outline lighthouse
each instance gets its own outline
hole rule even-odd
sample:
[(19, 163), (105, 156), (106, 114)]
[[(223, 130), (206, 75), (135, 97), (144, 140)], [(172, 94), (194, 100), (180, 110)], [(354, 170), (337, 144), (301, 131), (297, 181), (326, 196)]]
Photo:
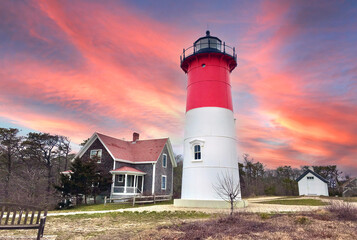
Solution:
[(175, 199), (175, 206), (190, 207), (224, 207), (227, 203), (224, 202), (215, 189), (219, 180), (228, 175), (237, 184), (239, 184), (239, 174), (237, 156), (237, 144), (231, 91), (230, 74), (237, 65), (237, 56), (234, 48), (228, 46), (218, 38), (210, 35), (208, 30), (205, 36), (198, 39), (191, 47), (184, 49), (181, 58), (181, 68), (187, 75), (188, 80), (187, 85), (187, 96), (185, 120), (184, 143), (184, 155), (181, 199)]

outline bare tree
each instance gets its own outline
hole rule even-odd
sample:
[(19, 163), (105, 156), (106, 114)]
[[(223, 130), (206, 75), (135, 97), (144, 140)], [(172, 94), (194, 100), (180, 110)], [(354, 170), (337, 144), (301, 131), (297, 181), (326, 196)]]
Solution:
[(27, 149), (29, 154), (30, 158), (36, 159), (46, 167), (47, 171), (47, 194), (48, 194), (47, 198), (49, 198), (53, 183), (54, 183), (52, 170), (54, 157), (57, 149), (58, 143), (58, 139), (59, 139), (58, 135), (51, 135), (47, 133), (40, 133), (30, 132), (27, 136), (26, 140), (23, 143)]
[(18, 136), (19, 131), (18, 129), (10, 128), (9, 129), (5, 128), (0, 128), (0, 164), (4, 162), (5, 166), (6, 166), (5, 169), (4, 190), (5, 199), (8, 200), (10, 192), (9, 189), (10, 184), (11, 186), (11, 179), (13, 175), (14, 165), (17, 155), (17, 147), (20, 143), (22, 138)]
[(231, 210), (230, 215), (234, 214), (233, 213), (234, 207), (236, 204), (237, 200), (240, 200), (240, 194), (241, 192), (239, 179), (235, 179), (232, 173), (231, 174), (227, 171), (225, 174), (219, 175), (217, 177), (217, 184), (213, 185), (213, 187), (219, 196), (225, 201), (229, 203), (230, 203), (230, 208)]

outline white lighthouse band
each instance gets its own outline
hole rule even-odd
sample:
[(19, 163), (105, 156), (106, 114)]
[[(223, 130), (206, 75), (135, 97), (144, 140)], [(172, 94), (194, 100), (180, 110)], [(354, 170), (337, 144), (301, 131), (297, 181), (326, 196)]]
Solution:
[[(233, 112), (228, 109), (217, 107), (204, 107), (192, 109), (186, 113), (185, 135), (184, 144), (184, 161), (182, 188), (181, 198), (195, 200), (223, 200), (218, 194), (214, 188), (218, 185), (219, 177), (221, 179), (227, 175), (233, 178), (234, 182), (239, 182), (239, 175), (237, 159), (235, 128)], [(196, 154), (199, 148), (200, 154)]]

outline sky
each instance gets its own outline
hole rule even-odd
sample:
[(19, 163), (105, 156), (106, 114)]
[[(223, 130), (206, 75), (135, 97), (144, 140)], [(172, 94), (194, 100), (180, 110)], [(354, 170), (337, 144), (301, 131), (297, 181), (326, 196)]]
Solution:
[(209, 29), (212, 35), (217, 36), (231, 46), (235, 46), (238, 54), (238, 66), (231, 74), (233, 102), (236, 121), (239, 155), (246, 153), (270, 168), (286, 165), (297, 167), (305, 165), (336, 165), (346, 174), (357, 176), (357, 1), (290, 1), (286, 0), (276, 1), (122, 1), (67, 0), (55, 1), (23, 0), (5, 0), (0, 2), (0, 127), (14, 127), (22, 129), (22, 135), (32, 131), (45, 132), (67, 136), (73, 143), (73, 150), (78, 152), (78, 144), (96, 132), (131, 141), (133, 131), (140, 133), (140, 139), (170, 137), (175, 153), (182, 154), (187, 79), (180, 67), (179, 57), (183, 49), (190, 46)]

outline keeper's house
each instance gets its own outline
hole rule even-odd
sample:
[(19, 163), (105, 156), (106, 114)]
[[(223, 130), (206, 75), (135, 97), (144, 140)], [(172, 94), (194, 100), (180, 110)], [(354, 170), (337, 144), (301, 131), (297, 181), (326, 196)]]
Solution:
[(91, 137), (77, 154), (74, 158), (78, 157), (84, 160), (89, 158), (98, 160), (98, 166), (100, 170), (111, 173), (113, 182), (110, 191), (110, 198), (133, 196), (134, 195), (172, 195), (173, 189), (173, 168), (176, 167), (176, 164), (169, 138), (145, 140), (139, 140), (139, 133), (133, 133), (133, 141), (127, 141), (108, 136), (98, 133), (94, 133)]
[(298, 182), (299, 195), (306, 195), (329, 196), (328, 189), (328, 181), (322, 177), (320, 175), (309, 169), (308, 169), (300, 176), (295, 180)]

